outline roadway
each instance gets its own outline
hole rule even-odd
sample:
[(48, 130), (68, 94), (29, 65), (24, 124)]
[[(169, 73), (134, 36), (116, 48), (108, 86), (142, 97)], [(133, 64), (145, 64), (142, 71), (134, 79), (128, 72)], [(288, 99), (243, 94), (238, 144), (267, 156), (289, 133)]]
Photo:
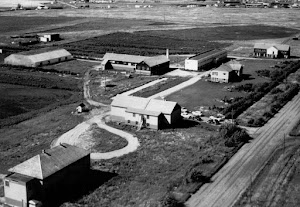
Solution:
[(212, 177), (211, 182), (204, 185), (193, 195), (191, 197), (185, 204), (189, 207), (228, 207), (234, 205), (234, 204), (240, 196), (247, 188), (263, 168), (267, 161), (271, 156), (273, 151), (280, 145), (282, 145), (284, 136), (289, 133), (294, 124), (300, 119), (300, 93), (294, 99), (284, 106), (279, 113), (264, 126), (258, 129), (255, 134), (253, 140), (243, 146), (229, 161), (219, 172)]

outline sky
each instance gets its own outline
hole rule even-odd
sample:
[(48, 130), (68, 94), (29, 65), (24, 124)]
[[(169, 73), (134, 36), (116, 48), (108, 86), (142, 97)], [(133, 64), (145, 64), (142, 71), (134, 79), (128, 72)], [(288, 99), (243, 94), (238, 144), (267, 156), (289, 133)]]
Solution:
[(18, 2), (19, 3), (24, 6), (37, 6), (40, 4), (38, 3), (45, 2), (49, 2), (49, 0), (0, 0), (0, 7), (13, 7), (17, 6)]

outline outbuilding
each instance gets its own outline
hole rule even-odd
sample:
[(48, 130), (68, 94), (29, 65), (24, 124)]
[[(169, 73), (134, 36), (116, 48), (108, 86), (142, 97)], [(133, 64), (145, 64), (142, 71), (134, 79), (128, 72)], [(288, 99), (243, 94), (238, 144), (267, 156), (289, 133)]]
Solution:
[(122, 54), (110, 53), (106, 53), (103, 58), (101, 65), (102, 70), (113, 69), (118, 70), (122, 70), (141, 74), (148, 75), (160, 75), (165, 73), (169, 71), (170, 60), (167, 56), (163, 55), (150, 57), (146, 56), (141, 56)]
[(27, 207), (31, 201), (31, 203), (35, 203), (38, 201), (46, 204), (53, 201), (53, 200), (65, 195), (72, 189), (81, 183), (88, 175), (90, 168), (90, 152), (74, 146), (66, 144), (61, 144), (51, 149), (45, 150), (40, 154), (33, 157), (19, 164), (8, 170), (10, 173), (4, 179), (4, 192), (5, 204), (16, 207)]
[(138, 126), (142, 125), (147, 128), (158, 129), (166, 128), (175, 124), (181, 119), (181, 108), (176, 102), (161, 100), (163, 99), (149, 99), (140, 97), (120, 95), (117, 95), (111, 104), (111, 111), (110, 116), (112, 121), (121, 122), (129, 125), (133, 125)]
[(209, 67), (215, 66), (221, 63), (225, 60), (227, 59), (227, 51), (223, 50), (215, 49), (213, 50), (209, 50), (202, 53), (199, 53), (186, 59), (185, 62), (185, 69), (188, 70), (197, 71), (208, 68)]
[(45, 42), (58, 41), (60, 40), (60, 35), (58, 34), (45, 34), (40, 36), (39, 35), (39, 39), (41, 42)]
[(41, 49), (22, 52), (10, 55), (4, 59), (4, 63), (6, 64), (19, 66), (34, 67), (42, 66), (61, 62), (65, 61), (70, 60), (73, 58), (71, 54), (66, 50), (65, 49), (49, 48), (45, 48)]

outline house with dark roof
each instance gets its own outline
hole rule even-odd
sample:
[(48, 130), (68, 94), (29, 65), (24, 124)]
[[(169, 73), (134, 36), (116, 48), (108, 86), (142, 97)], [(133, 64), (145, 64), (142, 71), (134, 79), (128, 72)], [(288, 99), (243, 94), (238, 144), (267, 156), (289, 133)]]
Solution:
[(4, 59), (4, 64), (5, 64), (30, 67), (35, 67), (52, 64), (61, 62), (66, 61), (72, 59), (72, 56), (67, 50), (63, 49), (48, 47), (50, 48), (44, 48), (36, 50), (32, 50), (18, 53), (9, 55), (9, 56)]
[(44, 204), (46, 204), (61, 196), (64, 196), (70, 189), (74, 188), (86, 177), (90, 169), (90, 152), (74, 146), (66, 144), (61, 144), (51, 149), (43, 150), (43, 152), (9, 169), (10, 174), (7, 175), (4, 179), (4, 186), (5, 204), (12, 206), (23, 207), (28, 206), (28, 204), (31, 200), (40, 201)]
[(146, 56), (129, 55), (125, 54), (107, 53), (103, 56), (103, 60), (101, 64), (101, 68), (104, 70), (110, 69), (121, 70), (123, 70), (138, 73), (146, 75), (160, 75), (165, 73), (169, 71), (169, 67), (170, 61), (168, 57), (164, 55), (150, 57)]
[(211, 50), (210, 50), (200, 53), (199, 53), (186, 59), (185, 62), (185, 69), (188, 70), (197, 71), (218, 65), (227, 59), (227, 51), (223, 50), (215, 49)]
[(285, 44), (272, 44), (260, 43), (256, 43), (254, 46), (254, 53), (253, 53), (255, 57), (275, 58), (289, 58), (290, 56), (290, 46)]
[(234, 81), (239, 80), (242, 78), (243, 72), (243, 65), (239, 63), (239, 62), (235, 60), (232, 60), (228, 62), (211, 71), (210, 75), (211, 77), (211, 81), (213, 82), (217, 82), (226, 83)]
[(140, 97), (120, 95), (117, 95), (113, 100), (111, 104), (111, 109), (110, 116), (112, 121), (121, 122), (130, 125), (138, 126), (141, 125), (147, 128), (156, 129), (160, 129), (168, 127), (173, 125), (177, 123), (181, 118), (181, 108), (176, 102), (168, 101), (160, 99), (149, 99)]

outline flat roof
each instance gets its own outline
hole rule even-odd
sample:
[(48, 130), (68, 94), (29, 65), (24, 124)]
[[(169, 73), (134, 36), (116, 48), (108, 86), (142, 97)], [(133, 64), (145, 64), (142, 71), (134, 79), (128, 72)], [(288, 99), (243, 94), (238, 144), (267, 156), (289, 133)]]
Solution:
[(187, 58), (190, 60), (199, 60), (205, 57), (218, 53), (222, 52), (226, 52), (225, 50), (215, 49), (211, 49), (213, 50), (209, 50), (202, 53), (197, 54), (194, 56)]

